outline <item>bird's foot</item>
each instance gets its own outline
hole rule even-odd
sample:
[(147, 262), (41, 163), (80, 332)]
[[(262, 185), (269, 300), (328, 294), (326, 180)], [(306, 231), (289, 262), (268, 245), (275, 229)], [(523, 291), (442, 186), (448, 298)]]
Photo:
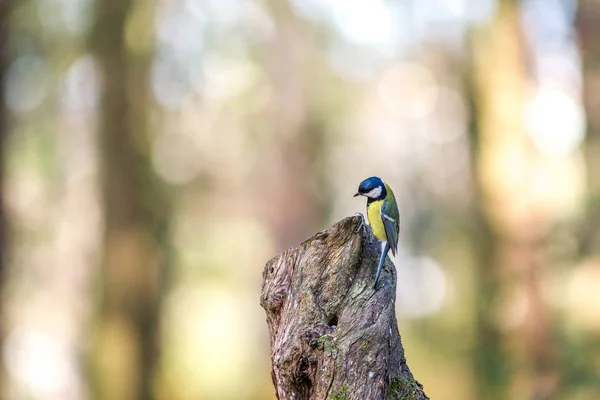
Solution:
[(361, 222), (357, 228), (353, 231), (356, 233), (360, 232), (365, 224), (365, 221), (364, 216), (362, 213), (358, 212), (354, 214), (361, 217)]

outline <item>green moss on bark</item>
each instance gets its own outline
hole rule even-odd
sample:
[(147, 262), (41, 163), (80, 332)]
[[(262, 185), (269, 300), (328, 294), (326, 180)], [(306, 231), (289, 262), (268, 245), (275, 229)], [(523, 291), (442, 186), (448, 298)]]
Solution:
[(388, 387), (387, 398), (389, 400), (415, 400), (421, 398), (419, 397), (422, 393), (422, 386), (418, 382), (413, 379), (404, 377), (395, 377), (390, 383)]
[(332, 400), (348, 400), (350, 399), (348, 386), (344, 384), (345, 385), (343, 385), (336, 389), (331, 393), (330, 392), (329, 399)]

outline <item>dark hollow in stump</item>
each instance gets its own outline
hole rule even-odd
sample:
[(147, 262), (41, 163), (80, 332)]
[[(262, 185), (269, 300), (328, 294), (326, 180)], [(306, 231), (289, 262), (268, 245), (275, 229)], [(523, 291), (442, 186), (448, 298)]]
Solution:
[(373, 288), (380, 248), (369, 227), (362, 228), (362, 232), (354, 232), (360, 223), (360, 216), (343, 219), (327, 230), (318, 233), (303, 243), (280, 254), (268, 262), (263, 273), (261, 304), (266, 311), (271, 345), (272, 377), (278, 400), (331, 399), (335, 400), (350, 399), (364, 400), (375, 399), (427, 399), (422, 386), (413, 377), (406, 362), (395, 314), (396, 271), (388, 257), (376, 292)]

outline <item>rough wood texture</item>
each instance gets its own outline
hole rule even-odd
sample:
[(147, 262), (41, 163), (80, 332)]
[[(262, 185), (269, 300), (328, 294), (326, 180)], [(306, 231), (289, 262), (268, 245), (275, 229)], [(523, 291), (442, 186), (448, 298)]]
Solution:
[(360, 222), (360, 217), (350, 217), (339, 222), (329, 229), (318, 233), (303, 243), (282, 253), (268, 262), (263, 274), (261, 305), (266, 311), (271, 343), (272, 376), (278, 399), (334, 399), (404, 399), (419, 400), (428, 399), (421, 385), (413, 377), (406, 362), (395, 315), (396, 272), (388, 257), (376, 292), (372, 289), (379, 255), (379, 245), (368, 227), (363, 228), (362, 233), (354, 233)]

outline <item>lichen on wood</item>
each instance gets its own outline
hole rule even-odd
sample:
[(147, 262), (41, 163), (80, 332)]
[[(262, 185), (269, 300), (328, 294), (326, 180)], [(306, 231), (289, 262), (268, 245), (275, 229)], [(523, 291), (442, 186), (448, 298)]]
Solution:
[(422, 387), (413, 377), (406, 362), (395, 315), (396, 270), (387, 258), (377, 291), (373, 286), (380, 248), (370, 229), (366, 227), (356, 232), (361, 221), (360, 217), (349, 217), (270, 260), (264, 269), (261, 303), (266, 312), (271, 344), (272, 377), (278, 399), (334, 399), (399, 399), (422, 400), (427, 399)]

